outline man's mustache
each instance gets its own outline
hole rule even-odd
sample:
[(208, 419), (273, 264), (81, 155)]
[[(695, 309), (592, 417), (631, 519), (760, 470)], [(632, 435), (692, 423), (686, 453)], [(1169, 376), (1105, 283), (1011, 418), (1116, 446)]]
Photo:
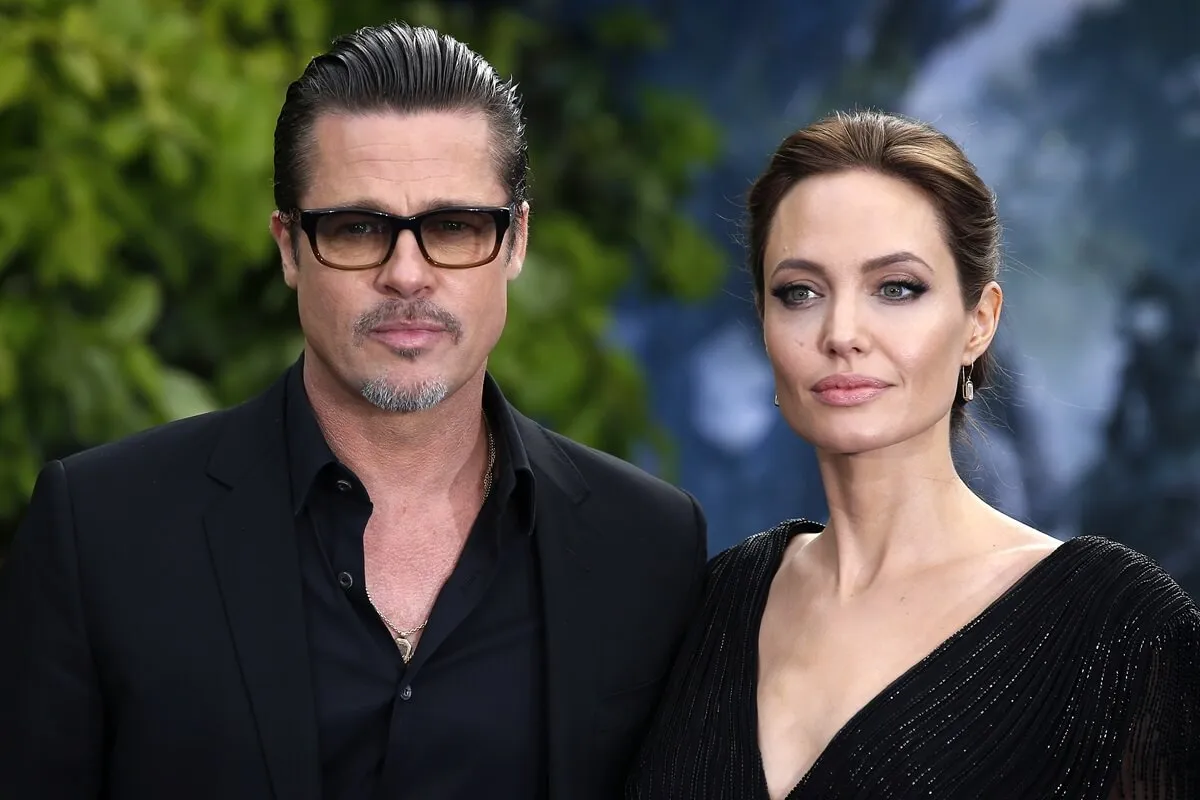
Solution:
[(431, 322), (444, 328), (451, 336), (453, 341), (457, 343), (462, 336), (462, 325), (454, 315), (430, 301), (422, 299), (412, 300), (397, 300), (385, 301), (359, 317), (354, 326), (355, 340), (360, 343), (366, 339), (373, 330), (384, 324), (397, 321), (412, 322)]

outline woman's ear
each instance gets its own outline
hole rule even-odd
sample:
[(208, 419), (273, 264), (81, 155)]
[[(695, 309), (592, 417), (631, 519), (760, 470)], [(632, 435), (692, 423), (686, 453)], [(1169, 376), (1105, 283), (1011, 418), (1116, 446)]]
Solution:
[(969, 334), (964, 348), (963, 359), (964, 364), (972, 363), (989, 348), (997, 332), (1003, 304), (1003, 292), (997, 281), (991, 281), (983, 288), (978, 302), (970, 314)]

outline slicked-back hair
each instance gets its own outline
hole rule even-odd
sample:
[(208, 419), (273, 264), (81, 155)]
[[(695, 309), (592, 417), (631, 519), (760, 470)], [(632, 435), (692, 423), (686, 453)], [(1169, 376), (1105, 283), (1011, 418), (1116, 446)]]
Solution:
[(285, 214), (296, 210), (310, 179), (314, 124), (320, 115), (330, 113), (363, 114), (386, 112), (405, 114), (435, 111), (481, 113), (488, 120), (493, 160), (515, 206), (528, 200), (528, 152), (519, 94), (513, 80), (502, 80), (489, 62), (462, 42), (430, 28), (393, 22), (380, 26), (363, 28), (335, 39), (329, 51), (312, 59), (300, 77), (290, 84), (276, 124), (274, 143), (274, 196), (277, 209)]
[[(959, 146), (943, 133), (924, 123), (875, 110), (850, 113), (838, 112), (793, 133), (782, 142), (750, 190), (747, 202), (748, 255), (756, 306), (761, 320), (763, 314), (766, 246), (779, 204), (787, 193), (805, 178), (857, 169), (866, 170), (900, 179), (921, 190), (937, 211), (945, 242), (954, 258), (965, 308), (974, 308), (988, 283), (998, 279), (1001, 263), (1001, 229), (994, 195)], [(991, 353), (985, 351), (971, 367), (971, 379), (977, 389), (991, 385), (996, 367)], [(958, 392), (951, 413), (951, 429), (959, 433), (965, 424), (964, 397)]]

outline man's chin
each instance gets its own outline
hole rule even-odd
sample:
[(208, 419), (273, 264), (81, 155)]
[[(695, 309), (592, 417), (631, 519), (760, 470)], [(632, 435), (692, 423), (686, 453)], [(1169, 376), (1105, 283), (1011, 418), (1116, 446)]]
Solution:
[(400, 382), (381, 377), (364, 381), (360, 387), (360, 393), (364, 400), (379, 409), (391, 413), (416, 413), (432, 409), (442, 402), (449, 394), (449, 386), (443, 380), (411, 381)]

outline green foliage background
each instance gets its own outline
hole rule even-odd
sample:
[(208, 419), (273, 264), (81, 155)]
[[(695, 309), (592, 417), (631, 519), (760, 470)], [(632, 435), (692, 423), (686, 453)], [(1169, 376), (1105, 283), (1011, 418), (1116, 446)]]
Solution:
[(298, 355), (301, 344), (291, 292), (283, 285), (270, 236), (272, 131), (286, 85), (337, 33), (395, 18), (436, 26), (470, 43), (504, 73), (518, 76), (526, 102), (534, 174), (530, 255), (522, 276), (512, 287), (509, 325), (491, 367), (517, 406), (573, 437), (623, 456), (644, 440), (667, 446), (647, 414), (643, 382), (635, 361), (605, 341), (611, 300), (633, 279), (674, 297), (700, 298), (719, 286), (725, 260), (711, 240), (678, 210), (693, 171), (717, 156), (718, 134), (708, 118), (687, 100), (646, 88), (631, 105), (607, 67), (661, 39), (652, 22), (629, 11), (610, 14), (586, 29), (567, 30), (522, 12), (490, 10), (492, 4), (356, 0), (335, 4), (314, 0), (25, 0), (0, 4), (0, 273), (0, 553), (15, 527), (43, 462), (162, 422), (242, 401), (264, 387)]

